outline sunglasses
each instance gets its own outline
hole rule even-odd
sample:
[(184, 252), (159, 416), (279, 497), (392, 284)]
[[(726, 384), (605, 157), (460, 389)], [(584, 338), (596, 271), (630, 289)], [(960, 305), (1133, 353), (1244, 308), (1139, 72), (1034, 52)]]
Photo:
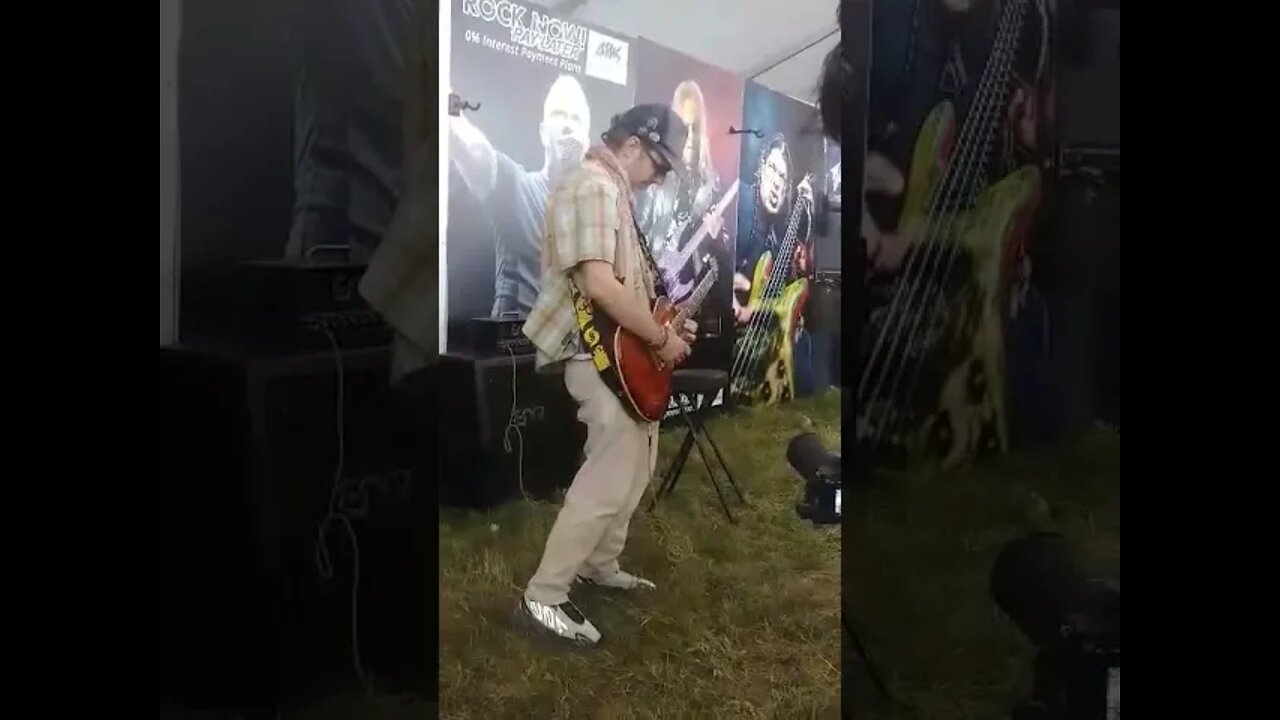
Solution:
[(653, 149), (646, 147), (646, 151), (654, 165), (656, 171), (659, 176), (663, 176), (671, 172), (672, 167), (662, 155)]

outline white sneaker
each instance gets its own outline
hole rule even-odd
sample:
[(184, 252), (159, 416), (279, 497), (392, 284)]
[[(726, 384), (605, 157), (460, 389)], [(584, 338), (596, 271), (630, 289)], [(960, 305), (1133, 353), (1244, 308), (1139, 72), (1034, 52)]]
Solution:
[(522, 598), (521, 609), (524, 616), (538, 627), (563, 638), (585, 646), (594, 647), (601, 639), (601, 634), (570, 600), (558, 605), (549, 605)]
[(648, 590), (656, 590), (656, 584), (646, 579), (631, 574), (624, 571), (619, 570), (613, 574), (602, 578), (594, 578), (578, 575), (577, 580), (583, 584), (592, 585), (616, 589), (631, 590), (639, 589)]

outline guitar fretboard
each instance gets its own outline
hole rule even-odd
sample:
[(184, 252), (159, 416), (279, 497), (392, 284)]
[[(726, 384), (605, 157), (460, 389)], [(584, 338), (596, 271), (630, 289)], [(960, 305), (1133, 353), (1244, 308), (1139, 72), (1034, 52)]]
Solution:
[(695, 290), (679, 310), (673, 323), (675, 327), (682, 328), (691, 315), (695, 314), (698, 310), (718, 278), (718, 264), (714, 258), (710, 258), (708, 262), (707, 271)]

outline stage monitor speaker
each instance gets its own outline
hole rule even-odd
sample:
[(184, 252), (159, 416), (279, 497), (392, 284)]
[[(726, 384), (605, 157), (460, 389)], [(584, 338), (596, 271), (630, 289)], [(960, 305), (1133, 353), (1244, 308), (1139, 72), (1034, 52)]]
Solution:
[(843, 249), (842, 244), (843, 212), (831, 210), (829, 205), (823, 202), (824, 208), (815, 213), (813, 234), (813, 251), (812, 266), (820, 273), (827, 271), (839, 272), (842, 266)]
[[(436, 671), (432, 602), (438, 547), (430, 479), (412, 471), (421, 464), (407, 445), (402, 410), (388, 384), (389, 351), (385, 348), (342, 352), (342, 467), (339, 475), (338, 362), (332, 352), (282, 356), (162, 348), (162, 443), (169, 453), (162, 467), (163, 544), (171, 580), (163, 625), (169, 701), (193, 709), (253, 710), (309, 702), (345, 685), (357, 687), (356, 664), (381, 686), (432, 692)], [(328, 557), (317, 558), (317, 541), (327, 517), (324, 535)], [(357, 555), (359, 580), (353, 618), (353, 585)], [(335, 477), (343, 488), (334, 501)]]
[(841, 348), (842, 336), (841, 313), (841, 273), (837, 271), (820, 271), (816, 273), (812, 284), (806, 311), (806, 325), (811, 334), (813, 356), (814, 382), (818, 389), (839, 386), (841, 382)]
[(833, 272), (818, 271), (813, 278), (806, 316), (806, 321), (810, 330), (817, 332), (839, 332), (841, 325), (841, 274), (838, 270)]
[(535, 373), (533, 355), (478, 355), (452, 351), (441, 357), (440, 376), (442, 467), (440, 501), (447, 505), (485, 510), (522, 497), (550, 498), (569, 485), (580, 463), (586, 431), (576, 418), (577, 405), (565, 388), (562, 373)]

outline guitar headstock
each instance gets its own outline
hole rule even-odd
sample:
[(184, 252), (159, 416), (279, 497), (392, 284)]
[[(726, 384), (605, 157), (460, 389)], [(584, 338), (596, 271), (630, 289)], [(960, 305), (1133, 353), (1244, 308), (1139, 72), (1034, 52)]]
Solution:
[(796, 187), (797, 197), (811, 205), (815, 202), (813, 186), (812, 184), (813, 178), (813, 172), (805, 174)]

